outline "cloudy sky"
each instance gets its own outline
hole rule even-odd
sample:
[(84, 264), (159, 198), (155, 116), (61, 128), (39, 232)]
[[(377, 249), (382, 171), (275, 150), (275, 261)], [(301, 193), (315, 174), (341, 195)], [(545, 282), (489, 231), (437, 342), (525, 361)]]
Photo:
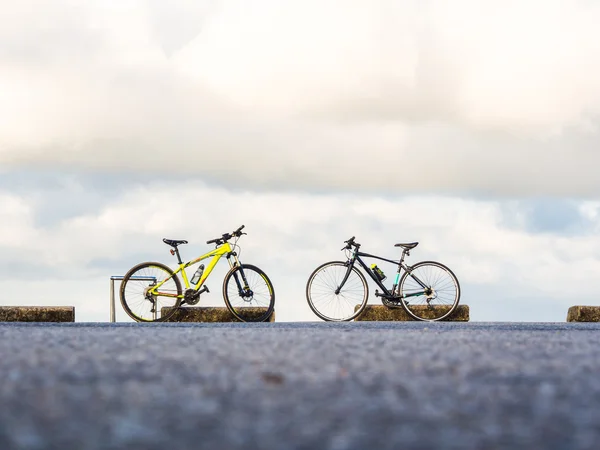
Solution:
[[(109, 278), (146, 259), (175, 264), (162, 237), (190, 240), (181, 250), (187, 260), (211, 249), (204, 241), (245, 224), (248, 235), (241, 240), (242, 260), (262, 267), (275, 284), (277, 320), (317, 320), (306, 304), (304, 289), (310, 272), (324, 261), (342, 258), (342, 242), (354, 234), (367, 252), (399, 257), (393, 243), (419, 241), (408, 262), (434, 258), (452, 268), (463, 286), (462, 303), (471, 305), (472, 321), (564, 321), (569, 305), (600, 304), (600, 33), (600, 3), (588, 0), (424, 0), (254, 0), (92, 0), (88, 1), (0, 0), (0, 278), (3, 282), (0, 304), (76, 305), (77, 321), (108, 321)], [(223, 305), (220, 290), (225, 263), (207, 281), (212, 292), (200, 303)], [(118, 304), (118, 320), (128, 320)]]

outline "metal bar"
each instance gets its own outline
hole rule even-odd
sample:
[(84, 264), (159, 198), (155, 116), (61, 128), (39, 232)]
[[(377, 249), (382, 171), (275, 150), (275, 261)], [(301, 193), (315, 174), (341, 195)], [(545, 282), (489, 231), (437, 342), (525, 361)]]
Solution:
[(111, 276), (110, 284), (111, 282), (110, 291), (110, 322), (114, 322), (116, 321), (115, 316), (115, 310), (114, 289), (114, 281), (115, 281)]
[[(110, 293), (110, 322), (116, 322), (115, 311), (115, 305), (114, 284), (115, 280), (123, 280), (125, 276), (111, 276), (110, 280), (111, 284)], [(146, 281), (152, 281), (156, 282), (156, 277), (133, 276), (129, 278), (133, 280)]]

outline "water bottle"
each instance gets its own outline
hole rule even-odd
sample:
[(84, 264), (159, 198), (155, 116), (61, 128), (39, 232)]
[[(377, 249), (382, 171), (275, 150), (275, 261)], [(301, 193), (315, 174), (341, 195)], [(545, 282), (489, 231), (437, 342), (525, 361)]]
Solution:
[(191, 282), (192, 285), (196, 285), (200, 280), (204, 270), (204, 264), (201, 264), (197, 269), (194, 274), (190, 282)]
[(386, 278), (386, 276), (383, 271), (379, 268), (378, 268), (376, 264), (372, 264), (371, 267), (372, 270), (375, 274), (379, 281), (384, 281)]

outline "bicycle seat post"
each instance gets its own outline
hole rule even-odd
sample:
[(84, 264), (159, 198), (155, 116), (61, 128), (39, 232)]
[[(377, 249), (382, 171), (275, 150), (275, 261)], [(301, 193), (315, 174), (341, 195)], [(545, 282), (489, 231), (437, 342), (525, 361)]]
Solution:
[(174, 246), (170, 251), (172, 255), (176, 255), (177, 257), (178, 263), (181, 265), (183, 263), (181, 259), (179, 251), (177, 247), (178, 246)]
[(410, 254), (408, 249), (404, 249), (402, 252), (402, 253), (399, 264), (399, 269), (402, 264), (403, 264), (405, 257), (406, 256), (408, 255), (409, 256)]

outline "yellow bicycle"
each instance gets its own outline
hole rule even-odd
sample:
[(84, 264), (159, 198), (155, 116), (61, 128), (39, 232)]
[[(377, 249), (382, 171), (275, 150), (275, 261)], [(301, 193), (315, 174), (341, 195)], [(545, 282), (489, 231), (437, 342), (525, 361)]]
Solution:
[[(138, 264), (128, 271), (121, 284), (120, 297), (123, 308), (130, 317), (139, 322), (158, 322), (168, 320), (183, 304), (194, 305), (198, 303), (203, 292), (210, 292), (204, 283), (220, 259), (225, 256), (230, 266), (223, 283), (223, 295), (225, 303), (230, 312), (238, 319), (245, 322), (262, 322), (270, 317), (274, 309), (275, 296), (273, 286), (264, 272), (256, 266), (239, 263), (238, 254), (234, 250), (240, 237), (247, 233), (242, 233), (243, 225), (231, 233), (225, 233), (221, 237), (207, 241), (207, 244), (215, 243), (216, 249), (189, 262), (183, 263), (180, 256), (178, 246), (189, 242), (182, 240), (163, 239), (163, 242), (172, 247), (170, 253), (177, 256), (179, 268), (174, 271), (164, 264), (156, 262), (146, 262)], [(211, 257), (212, 257), (205, 270), (203, 264), (199, 265), (192, 278), (188, 279), (185, 269)], [(184, 292), (178, 274), (180, 272), (185, 286)], [(235, 239), (233, 245), (228, 244), (230, 239)]]

